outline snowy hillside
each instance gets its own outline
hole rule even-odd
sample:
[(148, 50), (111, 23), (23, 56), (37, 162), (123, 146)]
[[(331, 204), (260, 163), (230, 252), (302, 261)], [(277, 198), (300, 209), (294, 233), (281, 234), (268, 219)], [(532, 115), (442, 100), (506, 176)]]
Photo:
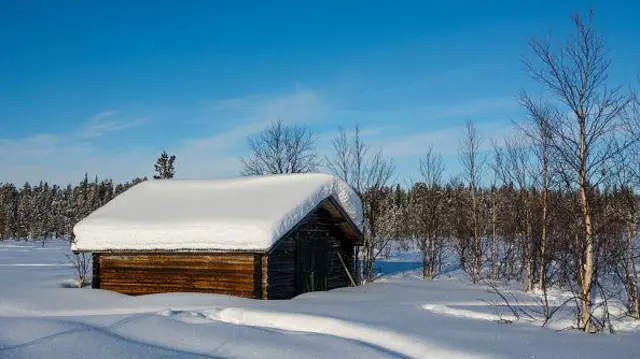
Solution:
[[(428, 284), (409, 275), (386, 278), (367, 286), (306, 294), (289, 301), (260, 301), (205, 294), (167, 294), (133, 297), (101, 290), (68, 288), (72, 273), (64, 255), (70, 250), (65, 242), (49, 243), (43, 249), (36, 244), (5, 242), (0, 245), (0, 358), (204, 358), (493, 358), (639, 358), (640, 331), (630, 325), (614, 335), (588, 335), (572, 331), (560, 331), (540, 327), (538, 322), (522, 320), (509, 324), (499, 323), (499, 319), (512, 319), (506, 309), (486, 304), (497, 299), (484, 289), (453, 278), (443, 278)], [(531, 298), (516, 293), (521, 304), (533, 303)]]

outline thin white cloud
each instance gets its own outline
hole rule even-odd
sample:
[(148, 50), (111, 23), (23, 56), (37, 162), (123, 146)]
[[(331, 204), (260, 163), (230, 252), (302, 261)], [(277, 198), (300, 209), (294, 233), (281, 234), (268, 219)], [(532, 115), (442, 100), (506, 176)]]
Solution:
[(206, 151), (212, 151), (224, 149), (232, 146), (238, 143), (238, 141), (244, 141), (247, 137), (260, 131), (268, 124), (267, 120), (238, 125), (222, 132), (203, 137), (191, 138), (182, 141), (182, 146), (178, 149), (184, 151), (184, 155), (188, 156), (191, 154)]
[(374, 116), (379, 119), (389, 119), (394, 124), (398, 123), (403, 125), (363, 127), (361, 132), (370, 136), (370, 144), (383, 147), (385, 154), (395, 157), (416, 157), (422, 155), (430, 145), (437, 151), (444, 155), (457, 153), (458, 144), (464, 135), (464, 122), (468, 119), (477, 119), (476, 126), (479, 132), (485, 139), (483, 149), (490, 149), (492, 140), (501, 138), (513, 129), (509, 117), (505, 117), (505, 113), (509, 113), (518, 108), (518, 103), (509, 97), (502, 98), (480, 98), (453, 104), (420, 106), (395, 110), (385, 110), (371, 114), (367, 111), (353, 111), (358, 118), (366, 118), (370, 116)]
[[(431, 145), (435, 151), (445, 155), (453, 155), (457, 153), (460, 142), (464, 137), (464, 125), (433, 131), (427, 131), (394, 137), (383, 141), (383, 146), (386, 154), (395, 157), (407, 157), (423, 155)], [(484, 139), (480, 150), (485, 151), (492, 149), (492, 140), (501, 140), (506, 135), (512, 134), (514, 130), (513, 126), (508, 123), (477, 123), (476, 127), (480, 136)]]
[(317, 118), (325, 109), (325, 105), (319, 93), (315, 90), (302, 88), (298, 88), (292, 93), (279, 94), (257, 95), (214, 101), (208, 108), (212, 115), (223, 116), (226, 120), (241, 121), (244, 123), (262, 121), (267, 122), (279, 119), (286, 122), (300, 122), (309, 121)]
[(209, 108), (213, 116), (228, 119), (238, 124), (207, 136), (185, 139), (180, 144), (175, 150), (177, 158), (176, 165), (178, 177), (227, 177), (239, 175), (241, 169), (239, 158), (246, 150), (246, 143), (247, 137), (258, 133), (274, 120), (281, 120), (286, 123), (301, 123), (315, 121), (321, 118), (326, 111), (326, 107), (321, 96), (316, 90), (298, 88), (292, 93), (273, 95), (256, 95), (232, 99), (227, 99), (215, 102)]
[(133, 152), (127, 152), (125, 156), (108, 155), (94, 144), (91, 140), (113, 133), (139, 126), (147, 122), (142, 119), (128, 119), (118, 115), (117, 111), (104, 111), (93, 116), (80, 125), (78, 129), (67, 133), (57, 134), (38, 134), (22, 138), (8, 139), (0, 139), (0, 167), (4, 169), (0, 181), (19, 183), (28, 182), (46, 181), (63, 184), (70, 182), (77, 182), (85, 172), (106, 177), (110, 171), (119, 172), (121, 168), (127, 168), (130, 163), (135, 163), (139, 156)]
[(176, 154), (177, 178), (229, 177), (238, 175), (241, 169), (238, 158), (246, 149), (246, 137), (260, 131), (271, 121), (279, 119), (288, 123), (311, 121), (321, 118), (325, 106), (317, 91), (297, 88), (294, 92), (276, 95), (260, 95), (217, 101), (209, 109), (211, 118), (229, 125), (214, 129), (204, 129), (201, 136), (186, 138), (169, 147), (164, 145), (114, 149), (106, 151), (93, 140), (99, 137), (145, 124), (147, 120), (126, 118), (115, 111), (106, 111), (93, 116), (74, 131), (64, 134), (43, 134), (17, 139), (0, 139), (0, 166), (3, 170), (1, 181), (19, 183), (43, 180), (63, 184), (79, 181), (86, 171), (90, 177), (111, 178), (115, 181), (125, 181), (137, 176), (152, 176), (153, 165), (161, 149)]
[(48, 163), (53, 164), (65, 158), (71, 158), (80, 157), (89, 153), (89, 148), (86, 143), (69, 141), (63, 136), (59, 136), (48, 134), (40, 134), (20, 139), (0, 139), (0, 164), (2, 168), (6, 170), (3, 180), (8, 176), (13, 179), (20, 178), (22, 173), (20, 169), (25, 166), (31, 168), (43, 166), (48, 166)]
[(510, 109), (518, 106), (517, 102), (513, 99), (508, 97), (503, 97), (499, 98), (485, 98), (477, 99), (457, 104), (438, 106), (430, 106), (421, 108), (419, 111), (426, 116), (426, 120), (434, 120), (453, 119), (464, 120), (468, 118), (473, 118), (479, 115), (489, 113)]
[[(199, 135), (176, 140), (171, 144), (164, 143), (106, 150), (95, 139), (146, 124), (144, 119), (127, 117), (115, 111), (106, 111), (95, 115), (72, 132), (64, 134), (40, 134), (18, 139), (0, 139), (0, 166), (3, 170), (0, 181), (19, 183), (43, 180), (62, 184), (79, 181), (86, 171), (92, 177), (111, 178), (115, 181), (124, 181), (136, 176), (152, 176), (153, 165), (161, 149), (177, 155), (177, 178), (231, 177), (238, 175), (241, 169), (240, 156), (246, 154), (247, 146), (246, 138), (261, 131), (269, 122), (279, 119), (287, 123), (309, 123), (318, 129), (318, 148), (321, 154), (331, 154), (331, 142), (340, 126), (350, 132), (354, 123), (360, 121), (361, 134), (372, 148), (382, 146), (386, 155), (411, 164), (432, 144), (435, 150), (447, 155), (456, 155), (459, 140), (463, 133), (463, 120), (477, 116), (498, 113), (514, 106), (513, 100), (496, 98), (482, 99), (446, 106), (426, 106), (373, 112), (340, 108), (328, 104), (325, 97), (316, 90), (299, 88), (289, 93), (255, 95), (212, 102), (204, 109), (211, 122), (203, 125)], [(509, 123), (478, 122), (478, 131), (485, 136), (485, 147), (490, 148), (492, 138), (502, 138), (510, 129)], [(428, 130), (435, 122), (440, 129)], [(335, 121), (327, 125), (326, 120)]]
[(376, 108), (375, 104), (370, 108), (353, 108), (349, 106), (345, 106), (340, 111), (349, 116), (356, 118), (383, 117), (391, 121), (401, 118), (403, 119), (412, 118), (416, 121), (431, 122), (454, 119), (457, 120), (463, 120), (467, 118), (474, 118), (481, 114), (500, 112), (513, 109), (518, 107), (518, 103), (513, 98), (507, 97), (492, 97), (488, 98), (481, 98), (449, 104), (416, 106), (395, 105), (390, 101), (382, 102), (382, 109)]
[(145, 124), (147, 120), (143, 118), (120, 118), (118, 112), (114, 111), (105, 111), (92, 116), (81, 128), (77, 133), (77, 136), (84, 138), (93, 138), (100, 137), (108, 133), (121, 131), (126, 129), (140, 126)]

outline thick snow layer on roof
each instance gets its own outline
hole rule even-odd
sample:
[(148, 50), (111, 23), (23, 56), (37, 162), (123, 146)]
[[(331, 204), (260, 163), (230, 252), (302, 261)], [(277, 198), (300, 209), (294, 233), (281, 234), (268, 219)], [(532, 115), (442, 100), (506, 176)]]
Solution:
[(77, 224), (73, 229), (77, 240), (72, 249), (82, 251), (119, 250), (196, 250), (201, 249), (224, 250), (266, 250), (291, 229), (322, 201), (330, 197), (337, 201), (360, 230), (362, 223), (362, 205), (357, 195), (346, 183), (334, 176), (325, 174), (294, 174), (219, 180), (156, 180), (144, 182), (135, 186), (102, 207)]

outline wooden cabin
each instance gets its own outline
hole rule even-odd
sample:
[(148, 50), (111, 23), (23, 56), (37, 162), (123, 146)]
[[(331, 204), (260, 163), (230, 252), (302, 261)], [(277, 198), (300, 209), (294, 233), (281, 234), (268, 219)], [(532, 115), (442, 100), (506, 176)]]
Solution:
[(141, 183), (122, 194), (80, 222), (74, 229), (76, 240), (72, 249), (76, 252), (91, 252), (93, 256), (93, 272), (92, 287), (134, 295), (170, 292), (200, 292), (224, 294), (257, 299), (288, 299), (305, 292), (326, 290), (353, 285), (354, 247), (362, 244), (362, 205), (350, 187), (333, 176), (321, 174), (299, 174), (261, 177), (248, 177), (232, 180), (160, 180)]

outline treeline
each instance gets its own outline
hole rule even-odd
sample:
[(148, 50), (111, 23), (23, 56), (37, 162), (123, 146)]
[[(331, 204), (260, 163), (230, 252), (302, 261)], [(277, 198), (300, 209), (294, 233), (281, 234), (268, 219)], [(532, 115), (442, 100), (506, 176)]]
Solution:
[[(75, 187), (70, 184), (63, 188), (55, 184), (51, 185), (47, 182), (42, 182), (34, 186), (27, 182), (19, 188), (10, 183), (0, 183), (0, 241), (10, 238), (14, 239), (39, 240), (45, 241), (51, 238), (64, 238), (73, 241), (73, 228), (76, 223), (120, 194), (139, 183), (146, 181), (147, 177), (137, 177), (128, 182), (115, 184), (109, 179), (99, 181), (97, 177), (91, 182), (86, 173), (84, 177)], [(174, 164), (176, 157), (163, 150), (154, 166), (154, 179), (169, 179), (174, 177), (175, 173)]]
[(17, 239), (46, 240), (52, 238), (64, 238), (71, 239), (73, 226), (86, 216), (129, 188), (147, 179), (145, 178), (135, 178), (129, 182), (114, 184), (112, 180), (104, 180), (100, 181), (96, 178), (91, 182), (86, 175), (75, 187), (70, 184), (64, 187), (43, 182), (33, 186), (27, 182), (18, 188), (13, 184), (0, 184), (0, 241), (10, 238)]

